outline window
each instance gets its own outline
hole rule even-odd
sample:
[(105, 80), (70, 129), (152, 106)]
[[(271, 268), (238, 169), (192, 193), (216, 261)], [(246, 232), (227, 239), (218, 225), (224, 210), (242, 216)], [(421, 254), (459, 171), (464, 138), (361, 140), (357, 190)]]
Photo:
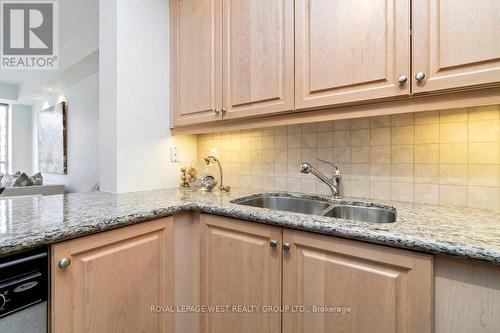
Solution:
[(0, 173), (5, 174), (8, 170), (8, 118), (9, 105), (5, 104), (0, 104)]

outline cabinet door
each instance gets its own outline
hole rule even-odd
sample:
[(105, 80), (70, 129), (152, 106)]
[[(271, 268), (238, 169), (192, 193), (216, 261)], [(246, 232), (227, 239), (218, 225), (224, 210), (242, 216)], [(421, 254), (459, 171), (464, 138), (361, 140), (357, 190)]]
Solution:
[(458, 88), (476, 85), (487, 84), (500, 81), (500, 0), (420, 0), (413, 2), (413, 73), (421, 72), (425, 73), (425, 78), (421, 81), (416, 83), (412, 88), (415, 93)]
[(409, 76), (410, 52), (410, 25), (409, 0), (295, 0), (295, 54), (296, 58), (295, 81), (295, 104), (297, 109), (323, 106), (383, 98), (400, 95), (409, 95), (410, 80), (400, 85), (398, 81), (400, 76)]
[(224, 105), (225, 111), (224, 118), (228, 119), (293, 110), (294, 106), (293, 95), (294, 88), (293, 81), (294, 74), (293, 45), (293, 0), (224, 0), (223, 18), (224, 62)]
[(219, 116), (214, 109), (222, 107), (222, 25), (221, 21), (222, 7), (222, 0), (170, 0), (171, 20), (171, 110), (173, 114), (173, 127), (219, 120)]
[[(305, 305), (310, 312), (286, 312), (283, 316), (283, 332), (298, 333), (344, 332), (373, 333), (408, 332), (420, 333), (431, 332), (432, 326), (432, 256), (358, 242), (290, 230), (284, 230), (283, 241), (291, 244), (290, 250), (283, 253), (283, 305)], [(325, 306), (326, 312), (315, 312), (313, 306)]]
[[(230, 306), (226, 313), (204, 313), (202, 320), (202, 332), (207, 333), (256, 333), (273, 333), (281, 331), (281, 313), (261, 312), (262, 308), (255, 312), (239, 313), (231, 306), (260, 306), (281, 305), (281, 228), (274, 227), (222, 217), (201, 214), (201, 221), (201, 304), (209, 306)], [(270, 240), (275, 240), (278, 245), (274, 247), (270, 245)]]
[[(150, 311), (153, 305), (168, 305), (171, 298), (172, 289), (170, 243), (172, 222), (171, 218), (164, 218), (68, 241), (56, 244), (51, 247), (51, 332), (57, 333), (130, 332), (171, 332), (171, 315)], [(57, 266), (60, 258), (69, 258), (71, 262), (69, 267), (62, 269)]]

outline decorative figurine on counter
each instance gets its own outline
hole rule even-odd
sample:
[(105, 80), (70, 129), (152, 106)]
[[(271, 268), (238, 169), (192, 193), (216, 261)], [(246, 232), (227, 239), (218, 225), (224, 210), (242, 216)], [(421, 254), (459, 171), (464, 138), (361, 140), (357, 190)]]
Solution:
[(185, 188), (190, 188), (192, 183), (196, 180), (197, 175), (197, 171), (195, 167), (191, 166), (189, 167), (183, 166), (185, 167), (181, 167), (181, 173), (180, 180), (181, 178), (180, 187)]

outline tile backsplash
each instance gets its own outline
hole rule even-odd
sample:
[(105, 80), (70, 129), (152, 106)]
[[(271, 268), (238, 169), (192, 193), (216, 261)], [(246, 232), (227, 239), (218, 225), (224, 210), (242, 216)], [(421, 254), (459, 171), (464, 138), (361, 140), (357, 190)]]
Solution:
[(312, 175), (300, 174), (299, 167), (301, 162), (309, 162), (328, 175), (331, 171), (331, 167), (319, 159), (335, 163), (342, 171), (345, 196), (385, 200), (404, 201), (437, 205), (482, 208), (500, 210), (500, 109), (498, 105), (403, 114), (333, 121), (198, 135), (198, 157), (206, 156), (215, 148), (224, 169), (225, 179), (228, 185), (266, 191), (288, 191), (325, 194), (329, 193), (329, 189)]

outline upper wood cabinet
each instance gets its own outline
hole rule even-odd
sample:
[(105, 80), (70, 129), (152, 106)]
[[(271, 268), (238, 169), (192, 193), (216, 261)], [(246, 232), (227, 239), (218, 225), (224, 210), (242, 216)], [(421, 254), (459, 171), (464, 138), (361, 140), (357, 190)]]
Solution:
[(293, 22), (293, 0), (224, 0), (223, 11), (223, 72), (224, 118), (228, 119), (293, 110), (294, 106), (294, 95)]
[(413, 86), (413, 92), (417, 93), (459, 88), (477, 85), (496, 83), (500, 81), (500, 0), (419, 0), (413, 2), (413, 75), (419, 72), (425, 73), (425, 78)]
[[(229, 306), (248, 305), (263, 306), (281, 306), (281, 228), (217, 216), (201, 214), (201, 304), (209, 306)], [(231, 308), (225, 313), (206, 313), (202, 315), (201, 333), (207, 333), (272, 333), (281, 332), (281, 315), (277, 312), (263, 312), (239, 313)], [(271, 241), (277, 242), (271, 245)]]
[(173, 126), (179, 126), (228, 119), (293, 110), (294, 106), (293, 13), (293, 4), (291, 0), (173, 0), (171, 4), (172, 88), (172, 109), (174, 113)]
[[(309, 108), (410, 94), (410, 9), (408, 0), (295, 0), (295, 109)], [(399, 78), (407, 77), (406, 82), (399, 83)]]
[[(310, 312), (283, 313), (283, 332), (292, 333), (354, 332), (363, 333), (381, 332), (385, 333), (398, 332), (432, 333), (432, 256), (353, 241), (285, 229), (283, 235), (283, 241), (290, 243), (290, 249), (283, 252), (283, 304), (300, 304), (309, 307)], [(326, 308), (327, 312), (313, 311), (313, 306)], [(346, 308), (335, 311), (329, 310), (336, 306)]]
[(172, 125), (179, 126), (220, 120), (220, 114), (215, 113), (216, 108), (222, 108), (222, 26), (221, 22), (222, 12), (222, 0), (174, 0), (170, 2), (171, 20), (171, 107), (173, 118)]
[[(171, 241), (172, 217), (169, 217), (84, 237), (51, 245), (51, 333), (142, 332), (172, 332), (172, 319), (169, 314), (151, 312), (151, 306), (172, 304), (172, 266)], [(71, 259), (70, 265), (63, 269), (58, 267), (58, 262), (63, 258)]]

